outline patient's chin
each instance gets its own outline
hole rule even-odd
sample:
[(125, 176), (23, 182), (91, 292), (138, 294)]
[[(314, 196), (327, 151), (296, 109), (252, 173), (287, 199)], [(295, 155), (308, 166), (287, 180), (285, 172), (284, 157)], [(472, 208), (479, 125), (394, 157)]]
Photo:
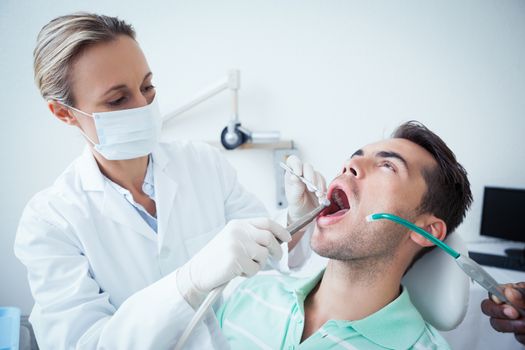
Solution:
[(338, 230), (334, 230), (330, 228), (316, 226), (311, 238), (310, 243), (312, 250), (321, 257), (338, 260), (346, 260), (354, 258), (359, 252), (358, 248), (362, 246), (361, 244), (355, 244), (355, 240), (351, 240), (348, 234), (343, 234)]
[(339, 260), (347, 260), (346, 252), (341, 251), (341, 245), (334, 242), (323, 241), (325, 242), (318, 241), (314, 241), (313, 238), (311, 242), (311, 247), (314, 252), (318, 255), (325, 258)]
[(310, 244), (313, 251), (320, 256), (328, 258), (332, 258), (333, 252), (339, 244), (330, 239), (326, 235), (322, 233), (322, 229), (320, 229), (316, 226), (311, 238)]
[(313, 244), (312, 243), (311, 247), (314, 252), (318, 255), (325, 258), (331, 258), (330, 249), (324, 246), (316, 246)]

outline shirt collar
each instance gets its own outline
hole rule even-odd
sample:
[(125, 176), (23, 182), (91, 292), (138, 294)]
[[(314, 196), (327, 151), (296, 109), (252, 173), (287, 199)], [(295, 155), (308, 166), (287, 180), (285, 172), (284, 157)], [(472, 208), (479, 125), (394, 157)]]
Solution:
[(144, 180), (142, 187), (143, 192), (148, 195), (151, 199), (155, 198), (154, 178), (153, 167), (153, 160), (151, 155), (150, 155), (148, 160), (148, 164)]
[[(152, 157), (150, 154), (148, 158), (148, 163), (144, 180), (142, 187), (143, 192), (147, 195), (153, 200), (155, 200), (154, 178), (153, 171), (153, 162)], [(126, 189), (104, 176), (104, 177), (117, 191), (125, 196), (129, 200), (135, 203), (131, 194), (129, 190)]]
[(349, 326), (354, 328), (358, 332), (371, 341), (384, 347), (392, 349), (407, 349), (417, 342), (426, 327), (426, 323), (411, 301), (407, 289), (403, 287), (402, 293), (393, 301), (375, 313), (363, 319), (355, 321), (349, 322)]
[[(396, 299), (378, 311), (361, 320), (353, 321), (342, 321), (332, 320), (332, 322), (341, 327), (350, 327), (372, 342), (389, 349), (407, 349), (417, 342), (426, 327), (426, 323), (411, 301), (407, 289), (403, 287), (402, 292)], [(287, 286), (288, 291), (296, 293), (299, 308), (304, 316), (304, 302), (307, 296), (317, 285), (320, 281), (323, 275), (325, 270), (323, 269), (311, 278), (295, 280)]]
[(322, 278), (324, 273), (325, 269), (323, 268), (316, 274), (309, 278), (303, 278), (295, 279), (289, 284), (285, 284), (284, 288), (290, 292), (290, 293), (294, 293), (297, 299), (297, 304), (301, 313), (304, 318), (304, 303), (306, 298), (309, 294), (318, 284)]
[(311, 277), (307, 278), (299, 278), (295, 279), (289, 284), (285, 285), (285, 289), (291, 292), (295, 292), (295, 293), (307, 296), (317, 285), (320, 281), (324, 273), (325, 269), (323, 268), (318, 272)]
[[(89, 191), (103, 191), (105, 181), (108, 180), (101, 172), (90, 148), (86, 145), (81, 156), (77, 160), (77, 166), (79, 170), (79, 174), (82, 184), (84, 190)], [(159, 144), (155, 149), (153, 153), (149, 155), (148, 165), (143, 186), (143, 190), (149, 197), (154, 197), (154, 188), (153, 163), (158, 163), (163, 170), (169, 161), (166, 153)], [(122, 193), (123, 188), (117, 185), (116, 189), (121, 193)]]

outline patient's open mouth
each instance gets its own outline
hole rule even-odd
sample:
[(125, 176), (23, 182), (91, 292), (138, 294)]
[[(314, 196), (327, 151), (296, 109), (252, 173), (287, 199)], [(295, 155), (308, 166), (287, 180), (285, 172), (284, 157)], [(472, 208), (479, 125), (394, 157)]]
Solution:
[(346, 194), (341, 188), (335, 188), (330, 192), (329, 197), (331, 203), (319, 216), (333, 217), (337, 216), (341, 216), (345, 214), (350, 210), (350, 205)]

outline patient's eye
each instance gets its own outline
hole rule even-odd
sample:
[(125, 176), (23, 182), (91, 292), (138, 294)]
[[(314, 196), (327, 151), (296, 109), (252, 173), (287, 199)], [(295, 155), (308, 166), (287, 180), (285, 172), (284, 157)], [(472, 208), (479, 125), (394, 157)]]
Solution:
[(389, 161), (382, 161), (380, 165), (382, 167), (386, 168), (391, 171), (395, 173), (397, 170), (393, 163)]

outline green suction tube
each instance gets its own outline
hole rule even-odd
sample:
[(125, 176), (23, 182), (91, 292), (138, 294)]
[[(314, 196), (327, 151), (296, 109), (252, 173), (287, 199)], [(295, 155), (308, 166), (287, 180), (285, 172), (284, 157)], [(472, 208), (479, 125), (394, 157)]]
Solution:
[(440, 240), (436, 238), (432, 235), (426, 231), (412, 223), (402, 218), (392, 214), (384, 213), (375, 213), (366, 217), (367, 221), (374, 221), (382, 219), (390, 220), (402, 225), (411, 230), (421, 235), (430, 241), (450, 255), (456, 259), (460, 257), (460, 253), (459, 253)]

